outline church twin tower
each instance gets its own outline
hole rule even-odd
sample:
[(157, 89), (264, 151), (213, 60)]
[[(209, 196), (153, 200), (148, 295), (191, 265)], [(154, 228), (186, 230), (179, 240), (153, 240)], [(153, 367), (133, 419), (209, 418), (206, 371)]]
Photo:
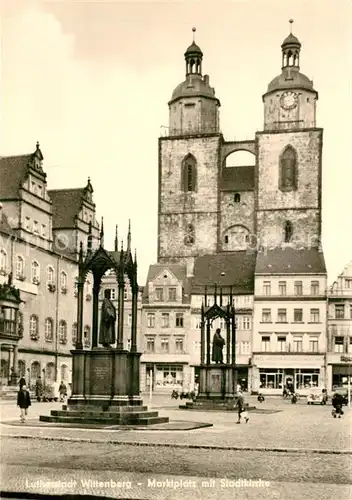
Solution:
[[(209, 76), (202, 73), (203, 53), (194, 41), (185, 53), (186, 80), (176, 87), (169, 103), (169, 123), (168, 136), (159, 138), (158, 262), (185, 262), (189, 257), (226, 252), (243, 251), (290, 246), (297, 248), (318, 248), (320, 244), (321, 226), (322, 129), (316, 127), (316, 102), (319, 94), (313, 89), (313, 82), (300, 72), (300, 42), (291, 32), (282, 45), (282, 63), (281, 74), (272, 80), (263, 96), (264, 110), (264, 130), (256, 133), (254, 140), (226, 142), (220, 132), (219, 113), (220, 102), (209, 82)], [(236, 151), (246, 151), (254, 155), (254, 166), (226, 166), (226, 158)]]

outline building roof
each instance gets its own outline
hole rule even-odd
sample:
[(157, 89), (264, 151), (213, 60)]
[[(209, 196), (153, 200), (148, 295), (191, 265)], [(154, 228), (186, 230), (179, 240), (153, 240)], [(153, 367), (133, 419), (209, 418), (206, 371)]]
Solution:
[(215, 92), (214, 88), (210, 86), (208, 80), (200, 75), (193, 74), (187, 76), (186, 80), (178, 85), (172, 93), (171, 102), (177, 99), (187, 97), (206, 97), (216, 99)]
[(178, 264), (172, 263), (174, 264), (155, 264), (150, 266), (148, 272), (147, 279), (147, 283), (154, 280), (161, 272), (165, 270), (169, 270), (180, 282), (186, 279), (186, 266), (183, 264)]
[(255, 252), (243, 251), (228, 253), (223, 253), (212, 255), (207, 255), (196, 258), (194, 268), (194, 276), (192, 280), (192, 294), (204, 294), (205, 286), (212, 289), (216, 283), (218, 287), (222, 287), (228, 290), (231, 286), (233, 294), (254, 294), (254, 276), (256, 257)]
[(75, 220), (81, 210), (83, 197), (84, 197), (84, 188), (78, 188), (76, 189), (49, 190), (48, 194), (52, 202), (53, 228), (70, 228), (75, 227), (76, 223)]
[(283, 47), (287, 45), (294, 45), (301, 46), (301, 44), (297, 37), (291, 33), (285, 38), (285, 39), (282, 44), (281, 47)]
[(27, 155), (9, 156), (0, 158), (0, 199), (10, 199), (19, 197), (19, 187), (24, 182), (32, 155), (28, 153)]
[(186, 55), (195, 54), (199, 54), (203, 55), (202, 51), (198, 45), (194, 42), (187, 48), (187, 49), (185, 53), (185, 57)]
[(243, 191), (249, 191), (254, 190), (254, 166), (243, 166), (239, 167), (225, 167), (222, 169), (222, 173), (220, 185), (220, 190)]
[(285, 67), (282, 71), (282, 73), (276, 77), (269, 83), (268, 87), (267, 92), (271, 92), (276, 90), (293, 88), (300, 89), (306, 89), (311, 91), (316, 92), (313, 87), (313, 82), (305, 75), (301, 73), (293, 68), (289, 68)]
[(294, 274), (327, 274), (323, 252), (316, 249), (298, 249), (290, 247), (283, 247), (258, 253), (255, 271), (256, 274), (262, 274), (266, 275), (271, 274), (281, 274), (285, 275)]

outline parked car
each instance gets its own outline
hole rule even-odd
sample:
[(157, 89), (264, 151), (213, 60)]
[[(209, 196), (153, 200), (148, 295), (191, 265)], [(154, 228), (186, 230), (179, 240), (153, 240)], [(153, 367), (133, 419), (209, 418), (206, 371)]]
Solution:
[(310, 393), (307, 397), (307, 404), (319, 404), (324, 405), (326, 404), (328, 400), (328, 396), (326, 390), (322, 390), (324, 391), (315, 391)]

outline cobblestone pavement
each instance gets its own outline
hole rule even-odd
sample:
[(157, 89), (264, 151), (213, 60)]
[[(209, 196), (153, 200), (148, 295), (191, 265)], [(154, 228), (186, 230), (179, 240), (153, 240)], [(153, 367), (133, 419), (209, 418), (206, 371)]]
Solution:
[(276, 414), (250, 412), (250, 420), (248, 424), (235, 425), (236, 414), (232, 412), (208, 412), (181, 410), (167, 400), (168, 408), (159, 401), (153, 408), (160, 408), (159, 413), (168, 417), (172, 420), (183, 420), (213, 423), (213, 427), (188, 431), (157, 431), (149, 429), (141, 430), (77, 429), (70, 427), (55, 427), (54, 423), (39, 428), (38, 418), (40, 414), (49, 414), (50, 409), (62, 407), (57, 403), (33, 403), (28, 420), (24, 425), (19, 425), (18, 410), (14, 404), (2, 404), (0, 407), (2, 423), (1, 430), (3, 436), (19, 436), (55, 438), (80, 440), (140, 443), (210, 446), (281, 449), (290, 449), (344, 451), (351, 450), (351, 442), (352, 410), (347, 409), (342, 419), (332, 419), (330, 406), (308, 406), (302, 401), (297, 406), (277, 398), (268, 399), (261, 405), (257, 404), (258, 412), (264, 410), (277, 410)]
[(33, 440), (20, 440), (9, 438), (1, 438), (3, 458), (2, 477), (2, 490), (47, 494), (60, 494), (103, 495), (111, 498), (184, 500), (191, 497), (195, 499), (272, 499), (282, 498), (286, 500), (300, 498), (308, 500), (317, 499), (337, 499), (346, 500), (352, 497), (351, 478), (351, 456), (324, 455), (237, 451), (195, 450), (168, 449), (167, 453), (156, 447), (149, 447), (143, 450), (135, 446), (123, 445), (117, 446), (107, 443), (97, 443), (93, 446), (88, 443), (80, 443)]

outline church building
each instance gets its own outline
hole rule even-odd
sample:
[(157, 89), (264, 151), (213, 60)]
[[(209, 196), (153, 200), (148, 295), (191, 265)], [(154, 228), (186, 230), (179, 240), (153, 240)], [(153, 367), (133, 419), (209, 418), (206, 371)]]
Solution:
[[(281, 72), (269, 84), (262, 98), (264, 123), (262, 130), (256, 132), (252, 140), (226, 141), (220, 129), (220, 99), (211, 85), (209, 76), (203, 73), (203, 52), (194, 40), (185, 53), (185, 80), (175, 87), (169, 102), (169, 125), (167, 134), (159, 139), (158, 260), (158, 265), (165, 265), (165, 276), (169, 265), (183, 265), (190, 294), (199, 296), (194, 312), (198, 311), (203, 287), (220, 286), (225, 297), (231, 288), (239, 303), (253, 304), (244, 311), (250, 315), (251, 335), (244, 338), (246, 365), (241, 367), (246, 386), (254, 391), (281, 392), (286, 381), (292, 381), (299, 390), (325, 386), (324, 352), (326, 348), (326, 268), (321, 247), (322, 205), (322, 155), (323, 129), (315, 124), (318, 94), (311, 80), (300, 71), (301, 42), (291, 32), (281, 45)], [(253, 155), (253, 165), (228, 166), (228, 157), (239, 150)], [(183, 344), (190, 346), (201, 339), (199, 330), (190, 330), (189, 334), (200, 338)]]

